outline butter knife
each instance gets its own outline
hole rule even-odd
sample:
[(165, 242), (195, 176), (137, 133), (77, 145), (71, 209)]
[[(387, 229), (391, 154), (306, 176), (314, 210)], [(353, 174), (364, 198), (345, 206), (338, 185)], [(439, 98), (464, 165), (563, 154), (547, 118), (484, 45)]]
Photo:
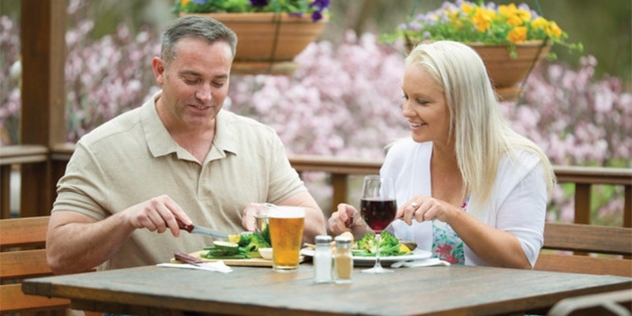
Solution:
[(187, 225), (182, 222), (178, 219), (178, 225), (180, 229), (183, 229), (192, 234), (199, 234), (222, 239), (227, 240), (229, 235), (228, 233), (222, 231), (209, 228), (195, 225)]

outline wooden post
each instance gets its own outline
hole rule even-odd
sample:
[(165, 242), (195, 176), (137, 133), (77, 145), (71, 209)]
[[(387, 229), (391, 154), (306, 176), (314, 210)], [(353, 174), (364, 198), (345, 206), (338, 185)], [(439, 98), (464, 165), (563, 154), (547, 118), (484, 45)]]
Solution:
[(0, 219), (9, 218), (10, 216), (10, 194), (11, 192), (10, 187), (11, 165), (0, 165)]
[(591, 190), (591, 184), (577, 183), (576, 184), (574, 202), (575, 200), (575, 216), (574, 223), (579, 224), (590, 224), (590, 210), (591, 198), (590, 194)]
[(623, 226), (626, 227), (632, 227), (632, 186), (630, 185), (625, 185), (624, 188), (624, 217)]
[(337, 207), (339, 203), (346, 203), (348, 200), (348, 174), (340, 173), (331, 173), (331, 180), (333, 189), (332, 200), (332, 209), (330, 213), (324, 215), (328, 218), (331, 214), (333, 212), (337, 211)]
[[(66, 12), (67, 0), (21, 0), (22, 82), (22, 109), (20, 127), (20, 144), (43, 145), (51, 149), (53, 144), (65, 142), (65, 91), (64, 68), (66, 52), (65, 37), (67, 17)], [(50, 160), (44, 163), (22, 165), (21, 173), (22, 177), (20, 212), (22, 217), (28, 216), (45, 215), (50, 214), (56, 179), (51, 178)]]

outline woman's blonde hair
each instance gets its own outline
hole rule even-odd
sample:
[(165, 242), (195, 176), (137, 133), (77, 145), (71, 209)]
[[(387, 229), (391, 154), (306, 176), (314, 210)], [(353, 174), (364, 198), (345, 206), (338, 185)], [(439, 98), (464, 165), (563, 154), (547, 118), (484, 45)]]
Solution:
[(554, 172), (547, 156), (535, 143), (513, 131), (502, 114), (483, 62), (477, 53), (468, 46), (461, 43), (449, 41), (437, 41), (429, 43), (423, 43), (416, 46), (406, 59), (406, 66), (413, 64), (422, 66), (444, 90), (446, 102), (450, 112), (450, 137), (454, 136), (457, 161), (466, 189), (470, 190), (473, 201), (483, 204), (491, 194), (500, 161), (503, 156), (514, 158), (514, 149), (523, 149), (534, 153), (539, 156), (546, 180), (548, 193), (552, 190), (555, 183)]

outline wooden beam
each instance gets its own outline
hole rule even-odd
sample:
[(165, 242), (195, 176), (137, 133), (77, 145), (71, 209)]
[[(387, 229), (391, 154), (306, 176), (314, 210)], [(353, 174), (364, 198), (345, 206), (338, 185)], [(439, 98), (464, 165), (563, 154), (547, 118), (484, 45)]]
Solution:
[(65, 37), (67, 18), (66, 14), (67, 0), (21, 0), (21, 37), (22, 49), (21, 53), (23, 74), (22, 79), (22, 108), (20, 130), (20, 143), (43, 145), (49, 147), (53, 144), (65, 142), (65, 82), (64, 69), (66, 52)]
[[(66, 15), (67, 0), (21, 0), (21, 25), (22, 91), (21, 96), (22, 100), (20, 128), (20, 144), (41, 145), (51, 148), (52, 144), (65, 142), (65, 90), (64, 69), (66, 52), (65, 37), (67, 16)], [(23, 164), (22, 169), (20, 216), (46, 215), (50, 213), (55, 184), (51, 176), (50, 163), (48, 159), (44, 163)]]

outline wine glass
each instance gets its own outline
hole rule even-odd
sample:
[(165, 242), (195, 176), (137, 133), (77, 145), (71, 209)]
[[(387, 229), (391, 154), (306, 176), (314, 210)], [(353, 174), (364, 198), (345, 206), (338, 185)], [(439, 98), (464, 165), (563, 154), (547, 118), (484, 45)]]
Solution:
[(376, 175), (369, 175), (364, 178), (363, 190), (361, 200), (361, 216), (367, 224), (376, 234), (376, 261), (374, 267), (361, 272), (368, 273), (372, 273), (376, 274), (393, 272), (393, 270), (388, 270), (383, 268), (380, 263), (380, 255), (379, 246), (381, 239), (381, 233), (394, 219), (396, 214), (397, 208), (393, 183), (391, 178), (383, 177)]

